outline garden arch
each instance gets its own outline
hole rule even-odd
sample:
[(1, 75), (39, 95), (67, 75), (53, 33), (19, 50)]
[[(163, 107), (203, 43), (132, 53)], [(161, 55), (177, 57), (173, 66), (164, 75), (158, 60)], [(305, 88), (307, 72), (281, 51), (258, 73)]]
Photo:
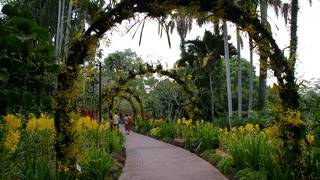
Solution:
[[(297, 87), (294, 74), (294, 66), (295, 62), (285, 58), (284, 53), (277, 44), (271, 33), (260, 21), (258, 17), (247, 10), (242, 8), (233, 0), (164, 0), (160, 1), (150, 0), (124, 0), (111, 5), (103, 8), (99, 13), (93, 12), (87, 15), (94, 17), (92, 22), (84, 33), (74, 38), (70, 44), (70, 50), (65, 59), (61, 60), (57, 89), (53, 106), (55, 113), (54, 118), (56, 133), (55, 143), (57, 164), (61, 163), (64, 167), (68, 167), (72, 173), (76, 172), (75, 163), (76, 165), (76, 157), (70, 150), (75, 142), (74, 133), (71, 129), (72, 121), (69, 115), (72, 109), (72, 102), (75, 97), (74, 92), (77, 82), (77, 78), (80, 72), (80, 64), (82, 64), (87, 60), (94, 56), (96, 47), (100, 38), (108, 31), (124, 20), (129, 19), (134, 17), (136, 13), (145, 13), (148, 17), (157, 18), (161, 21), (163, 17), (175, 10), (181, 8), (189, 9), (193, 16), (209, 15), (217, 19), (225, 19), (237, 24), (244, 31), (248, 32), (257, 45), (260, 51), (266, 52), (270, 59), (270, 68), (274, 71), (274, 75), (278, 80), (280, 96), (284, 109), (289, 108), (296, 109), (299, 107)], [(190, 101), (195, 102), (195, 98), (190, 97)], [(169, 30), (168, 26), (165, 27), (167, 33)], [(122, 85), (127, 83), (123, 80)], [(298, 135), (300, 131), (294, 133)]]
[[(141, 100), (139, 96), (135, 94), (133, 90), (131, 88), (127, 88), (124, 92), (120, 93), (114, 92), (110, 93), (113, 95), (109, 96), (108, 97), (108, 92), (104, 92), (103, 96), (102, 94), (102, 99), (110, 98), (112, 100), (108, 105), (108, 109), (104, 109), (104, 111), (109, 111), (109, 112), (110, 118), (112, 113), (110, 113), (110, 112), (114, 112), (115, 104), (114, 98), (117, 97), (123, 98), (129, 102), (131, 106), (134, 111), (134, 115), (136, 116), (138, 111), (140, 115), (142, 118), (144, 114), (144, 108)], [(140, 111), (137, 110), (135, 106), (134, 107), (134, 103), (131, 98), (134, 98), (139, 105), (139, 107)]]
[[(147, 64), (145, 65), (141, 64), (138, 71), (133, 71), (129, 72), (129, 75), (125, 78), (119, 79), (117, 83), (118, 85), (114, 93), (111, 98), (111, 107), (110, 112), (115, 112), (114, 109), (114, 98), (128, 91), (128, 89), (130, 90), (128, 86), (128, 82), (133, 79), (140, 75), (145, 75), (151, 73), (157, 73), (163, 76), (167, 76), (167, 77), (171, 78), (181, 86), (184, 94), (188, 100), (188, 102), (186, 106), (185, 107), (186, 113), (187, 111), (188, 118), (192, 118), (198, 111), (196, 103), (196, 98), (194, 93), (190, 88), (188, 84), (178, 75), (177, 71), (173, 70), (164, 70), (162, 66), (163, 65), (158, 65), (154, 68), (153, 65)], [(141, 109), (143, 109), (142, 103), (141, 101), (139, 102)], [(135, 98), (139, 100), (141, 99), (137, 98)], [(144, 116), (141, 117), (144, 118)]]

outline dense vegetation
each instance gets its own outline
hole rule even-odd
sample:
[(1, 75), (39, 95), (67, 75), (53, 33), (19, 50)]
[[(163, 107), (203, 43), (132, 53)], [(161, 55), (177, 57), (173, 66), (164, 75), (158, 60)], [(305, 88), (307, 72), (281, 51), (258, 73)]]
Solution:
[[(118, 178), (121, 168), (118, 161), (122, 159), (123, 137), (119, 132), (112, 131), (109, 125), (111, 116), (118, 111), (132, 114), (135, 118), (134, 130), (182, 146), (201, 155), (215, 164), (224, 174), (236, 169), (236, 177), (240, 179), (319, 179), (320, 143), (320, 94), (319, 79), (309, 83), (295, 78), (295, 65), (297, 58), (297, 32), (298, 0), (292, 0), (288, 2), (259, 0), (241, 1), (220, 0), (202, 1), (165, 0), (161, 1), (147, 0), (142, 1), (128, 0), (116, 1), (72, 0), (46, 0), (16, 1), (0, 1), (3, 5), (0, 20), (0, 146), (1, 161), (0, 174), (1, 179), (63, 179), (68, 178), (91, 179)], [(112, 53), (103, 59), (100, 42), (106, 32), (112, 32), (113, 28), (125, 20), (133, 20), (134, 24), (130, 29), (140, 30), (140, 44), (145, 22), (148, 18), (157, 20), (159, 24), (159, 34), (167, 37), (170, 46), (170, 33), (176, 29), (181, 39), (181, 55), (172, 69), (164, 69), (161, 63), (148, 64), (129, 49)], [(287, 58), (272, 36), (272, 30), (267, 20), (269, 5), (285, 14), (285, 22), (290, 21), (290, 38), (289, 54)], [(249, 35), (250, 51), (256, 50), (260, 57), (259, 78), (251, 61), (241, 58), (241, 44), (240, 31)], [(207, 31), (198, 39), (187, 39), (186, 35), (192, 28), (194, 18), (200, 26), (206, 23), (214, 25), (213, 31)], [(227, 29), (227, 21), (236, 24), (237, 48), (229, 42), (230, 36)], [(266, 74), (269, 69), (278, 81), (272, 86), (266, 86)]]

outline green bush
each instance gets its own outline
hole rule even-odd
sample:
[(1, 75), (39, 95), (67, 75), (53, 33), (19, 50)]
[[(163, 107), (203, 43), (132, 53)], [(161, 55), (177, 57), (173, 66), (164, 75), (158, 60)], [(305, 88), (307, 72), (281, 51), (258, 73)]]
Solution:
[(111, 131), (107, 130), (106, 133), (106, 148), (107, 152), (114, 153), (120, 153), (122, 151), (124, 143), (124, 139), (121, 133), (117, 131)]
[(159, 127), (157, 127), (150, 130), (150, 135), (153, 137), (159, 137), (159, 135), (161, 128)]
[(205, 123), (203, 124), (198, 126), (194, 128), (187, 134), (186, 135), (185, 139), (186, 139), (185, 143), (185, 147), (190, 150), (194, 152), (203, 152), (204, 150), (213, 149), (219, 147), (219, 129), (210, 123)]
[(172, 123), (166, 123), (162, 125), (161, 125), (159, 133), (159, 137), (164, 140), (168, 141), (173, 140), (176, 136), (177, 131), (176, 130), (176, 124)]
[(240, 179), (238, 180), (267, 180), (268, 178), (267, 179), (267, 174), (264, 170), (260, 170), (258, 171), (250, 168), (246, 168), (246, 169), (241, 170), (237, 172), (236, 177)]
[(225, 174), (234, 166), (234, 162), (232, 158), (228, 157), (224, 157), (218, 162), (217, 166), (220, 171)]
[(133, 125), (134, 131), (135, 131), (142, 134), (148, 134), (150, 130), (152, 127), (152, 125), (149, 120), (143, 120), (135, 119), (133, 123)]
[(245, 135), (237, 141), (232, 144), (230, 148), (230, 152), (234, 160), (235, 164), (238, 169), (251, 168), (257, 170), (263, 168), (264, 164), (270, 161), (273, 161), (270, 159), (274, 156), (274, 152), (270, 144), (268, 143), (266, 138), (260, 135), (256, 135), (248, 134), (246, 135)]
[(80, 164), (82, 173), (80, 175), (80, 179), (104, 179), (109, 173), (113, 165), (113, 162), (111, 157), (110, 154), (105, 151), (94, 148), (90, 149), (85, 161), (84, 162)]

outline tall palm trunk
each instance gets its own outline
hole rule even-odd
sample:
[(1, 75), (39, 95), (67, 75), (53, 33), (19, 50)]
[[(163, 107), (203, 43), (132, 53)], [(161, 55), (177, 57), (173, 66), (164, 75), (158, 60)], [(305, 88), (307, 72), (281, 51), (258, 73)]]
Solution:
[(253, 48), (252, 39), (249, 35), (249, 42), (250, 54), (250, 58), (249, 75), (249, 96), (248, 101), (249, 99), (248, 106), (248, 119), (252, 118), (251, 117), (252, 112), (253, 96)]
[(229, 125), (231, 128), (231, 119), (233, 114), (232, 109), (232, 101), (231, 86), (230, 69), (229, 49), (228, 44), (228, 37), (227, 24), (225, 18), (223, 21), (223, 29), (224, 45), (225, 57), (226, 71), (227, 87), (228, 105), (228, 115)]
[(62, 55), (62, 48), (63, 50), (62, 46), (64, 38), (64, 20), (65, 4), (65, 0), (62, 0), (61, 16), (60, 24), (61, 22), (60, 29), (61, 29), (60, 32), (59, 50), (60, 50), (58, 54), (58, 55), (61, 59)]
[(240, 44), (241, 42), (240, 37), (240, 33), (238, 25), (236, 28), (237, 44), (237, 53), (238, 69), (238, 117), (241, 118), (242, 116), (242, 79), (241, 62), (241, 49)]
[(210, 92), (211, 98), (211, 121), (215, 120), (214, 119), (214, 96), (213, 87), (212, 82), (213, 84), (212, 79), (212, 72), (210, 72), (208, 73), (209, 77)]
[(71, 25), (70, 25), (72, 13), (73, 1), (74, 0), (69, 0), (68, 12), (67, 14), (66, 31), (65, 35), (64, 50), (65, 56), (67, 56), (68, 52), (68, 45), (70, 37), (69, 37)]
[(59, 63), (60, 63), (59, 58), (59, 51), (60, 53), (59, 45), (60, 39), (61, 23), (61, 12), (62, 4), (62, 0), (58, 0), (58, 12), (57, 27), (56, 31), (55, 44), (55, 52), (56, 62)]
[[(262, 110), (264, 108), (265, 104), (265, 97), (266, 85), (267, 71), (267, 67), (268, 55), (264, 52), (261, 51), (260, 54), (260, 63), (259, 88), (258, 95), (259, 93), (258, 100), (258, 110)], [(260, 0), (261, 18), (261, 22), (267, 29), (267, 15), (268, 5), (267, 0)]]

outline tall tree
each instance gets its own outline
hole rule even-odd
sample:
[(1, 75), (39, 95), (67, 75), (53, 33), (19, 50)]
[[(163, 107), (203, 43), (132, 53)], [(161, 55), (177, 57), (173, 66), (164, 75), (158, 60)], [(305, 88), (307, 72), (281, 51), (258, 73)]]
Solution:
[(240, 119), (242, 116), (242, 80), (241, 63), (241, 42), (240, 31), (238, 26), (236, 26), (237, 45), (237, 53), (238, 69), (238, 115)]
[(181, 41), (180, 44), (181, 55), (182, 57), (184, 56), (186, 52), (185, 51), (185, 39), (188, 32), (191, 31), (192, 27), (192, 25), (193, 19), (185, 14), (184, 14), (182, 10), (179, 12), (174, 17), (173, 15), (174, 21), (172, 21), (176, 24), (176, 28)]
[[(267, 69), (268, 60), (268, 56), (265, 52), (261, 51), (260, 52), (260, 59), (259, 86), (258, 95), (259, 93), (258, 100), (258, 110), (262, 110), (264, 108), (265, 104), (266, 88), (267, 72), (268, 68)], [(267, 19), (267, 16), (268, 4), (267, 0), (260, 0), (261, 19), (261, 23), (263, 24), (266, 29), (268, 25)]]
[(253, 44), (252, 39), (249, 34), (249, 44), (250, 58), (249, 75), (249, 89), (248, 106), (248, 119), (250, 119), (252, 114), (253, 95)]
[(226, 71), (227, 87), (228, 105), (228, 115), (229, 125), (231, 128), (231, 119), (233, 114), (232, 107), (232, 99), (231, 86), (230, 69), (229, 49), (228, 46), (228, 35), (227, 24), (225, 19), (223, 19), (223, 29), (224, 45), (225, 57)]

